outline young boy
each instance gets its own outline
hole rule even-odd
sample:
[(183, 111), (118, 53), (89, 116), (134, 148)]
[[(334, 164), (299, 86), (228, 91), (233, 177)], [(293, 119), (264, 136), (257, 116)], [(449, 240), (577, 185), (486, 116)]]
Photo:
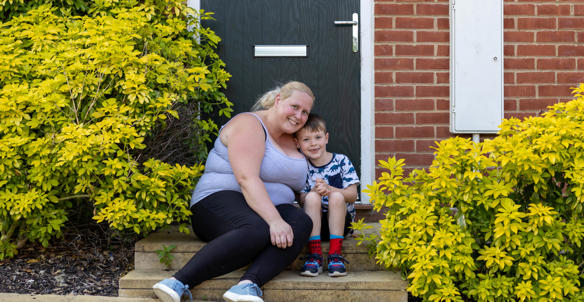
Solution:
[(304, 127), (296, 133), (297, 144), (299, 148), (309, 161), (309, 169), (306, 188), (300, 193), (300, 200), (306, 212), (311, 218), (313, 222), (313, 227), (309, 241), (309, 253), (300, 275), (313, 277), (322, 272), (322, 264), (321, 235), (324, 240), (329, 239), (330, 243), (328, 258), (328, 275), (332, 277), (343, 276), (347, 274), (344, 262), (348, 262), (341, 255), (343, 237), (350, 233), (350, 225), (355, 216), (354, 202), (357, 197), (357, 187), (359, 180), (355, 170), (349, 158), (342, 154), (331, 153), (326, 150), (329, 134), (326, 129), (325, 121), (319, 115), (310, 114)]

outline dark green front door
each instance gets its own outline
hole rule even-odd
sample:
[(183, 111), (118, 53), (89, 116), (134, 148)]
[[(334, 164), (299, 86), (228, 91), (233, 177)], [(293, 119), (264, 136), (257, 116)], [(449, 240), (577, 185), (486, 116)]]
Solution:
[[(208, 21), (204, 25), (212, 28), (222, 39), (219, 48), (219, 54), (226, 63), (226, 70), (232, 74), (226, 93), (229, 100), (234, 103), (235, 113), (248, 111), (262, 93), (289, 80), (297, 80), (305, 83), (315, 92), (316, 100), (313, 110), (327, 120), (330, 137), (328, 150), (348, 155), (359, 172), (360, 170), (360, 53), (353, 51), (352, 40), (352, 25), (336, 25), (334, 21), (351, 21), (353, 13), (359, 13), (359, 0), (201, 0), (201, 8), (214, 13), (215, 21)], [(259, 45), (284, 45), (305, 46), (308, 54), (304, 57), (255, 57), (254, 47)]]

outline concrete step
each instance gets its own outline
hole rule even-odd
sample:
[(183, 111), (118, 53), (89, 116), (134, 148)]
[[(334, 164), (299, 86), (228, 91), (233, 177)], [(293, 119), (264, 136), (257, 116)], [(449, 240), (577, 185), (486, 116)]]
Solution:
[[(407, 283), (403, 281), (398, 273), (385, 271), (359, 271), (351, 272), (345, 277), (332, 278), (325, 274), (315, 277), (302, 277), (295, 271), (284, 271), (263, 287), (265, 302), (311, 301), (326, 302), (340, 301), (369, 302), (376, 301), (407, 302)], [(153, 292), (151, 288), (158, 281), (170, 276), (175, 272), (156, 270), (133, 270), (120, 280), (119, 296), (128, 297), (153, 297)], [(222, 301), (222, 296), (225, 291), (238, 282), (242, 272), (233, 272), (204, 282), (191, 290), (194, 298), (199, 300)]]
[[(149, 235), (148, 237), (137, 242), (135, 246), (135, 270), (177, 270), (184, 266), (191, 257), (206, 244), (197, 238), (193, 233), (189, 234), (180, 233), (175, 225), (169, 227)], [(349, 261), (347, 268), (349, 272), (364, 271), (383, 270), (369, 254), (366, 246), (357, 246), (357, 241), (352, 238), (346, 238), (343, 242), (343, 257)], [(170, 268), (160, 262), (159, 257), (156, 251), (172, 245), (176, 246), (171, 253), (173, 259)], [(302, 260), (298, 259), (291, 265), (290, 269), (296, 271), (300, 270), (303, 264)], [(325, 259), (329, 249), (328, 242), (323, 242), (322, 246)], [(306, 247), (300, 256), (304, 255), (309, 251)], [(372, 223), (375, 227), (379, 227), (379, 224)]]
[[(343, 249), (343, 254), (351, 263), (347, 265), (349, 273), (347, 277), (331, 278), (325, 273), (315, 278), (299, 276), (299, 271), (303, 261), (297, 260), (288, 270), (283, 272), (263, 287), (265, 301), (297, 301), (301, 300), (322, 302), (335, 301), (362, 301), (366, 302), (377, 301), (402, 302), (407, 300), (407, 282), (403, 281), (398, 273), (382, 270), (368, 255), (367, 247), (356, 245), (356, 240), (349, 238), (344, 240)], [(175, 271), (181, 267), (198, 251), (206, 244), (197, 239), (195, 235), (179, 233), (175, 225), (154, 233), (135, 244), (135, 269), (120, 279), (119, 296), (124, 297), (153, 297), (152, 286), (157, 282), (172, 275)], [(221, 301), (223, 293), (233, 285), (237, 283), (243, 273), (243, 269), (207, 281), (192, 289), (193, 296), (198, 300)], [(156, 251), (171, 245), (177, 246), (171, 253), (174, 258), (170, 269), (160, 263)], [(328, 243), (323, 243), (323, 252), (328, 252)], [(374, 229), (379, 228), (379, 224), (373, 223)]]

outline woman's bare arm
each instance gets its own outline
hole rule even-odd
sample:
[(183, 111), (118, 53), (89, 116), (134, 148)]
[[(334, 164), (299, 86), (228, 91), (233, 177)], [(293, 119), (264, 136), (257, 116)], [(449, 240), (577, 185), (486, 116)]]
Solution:
[(280, 248), (291, 247), (293, 239), (293, 233), (291, 227), (281, 217), (270, 199), (263, 182), (260, 178), (260, 168), (264, 154), (266, 137), (262, 127), (258, 120), (254, 117), (246, 113), (235, 118), (222, 130), (221, 139), (227, 146), (229, 159), (234, 175), (240, 186), (246, 201), (251, 208), (269, 225), (270, 231), (270, 235), (272, 243)]

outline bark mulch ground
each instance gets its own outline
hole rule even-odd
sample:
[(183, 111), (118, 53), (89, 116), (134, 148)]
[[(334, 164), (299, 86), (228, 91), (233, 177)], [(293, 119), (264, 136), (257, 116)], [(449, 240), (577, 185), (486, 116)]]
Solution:
[(111, 236), (105, 228), (93, 224), (84, 226), (78, 226), (65, 230), (62, 238), (53, 241), (49, 247), (45, 248), (37, 244), (30, 244), (21, 250), (18, 255), (11, 259), (6, 259), (0, 262), (0, 292), (29, 294), (84, 295), (118, 296), (118, 279), (133, 268), (134, 256), (134, 244), (137, 239), (136, 236), (128, 235), (121, 237)]

